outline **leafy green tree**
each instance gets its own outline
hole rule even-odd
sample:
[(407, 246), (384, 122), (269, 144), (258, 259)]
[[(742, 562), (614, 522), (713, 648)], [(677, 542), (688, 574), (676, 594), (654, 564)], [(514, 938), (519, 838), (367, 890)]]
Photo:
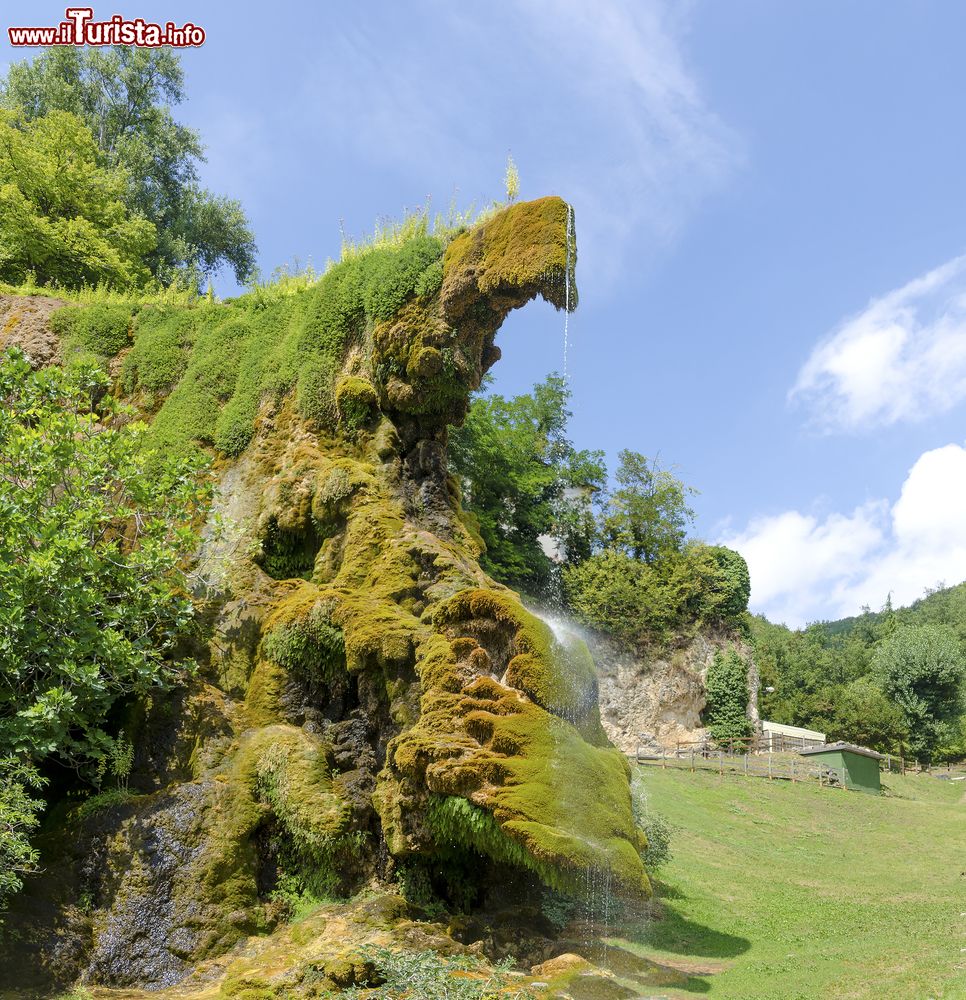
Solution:
[(752, 727), (746, 713), (750, 696), (747, 680), (747, 664), (736, 650), (730, 649), (724, 652), (717, 651), (709, 668), (706, 681), (706, 705), (703, 715), (703, 720), (713, 738), (719, 743), (746, 738), (752, 734)]
[(909, 730), (909, 748), (918, 759), (928, 761), (939, 743), (950, 736), (951, 727), (957, 723), (962, 712), (966, 664), (961, 646), (952, 631), (947, 626), (926, 624), (914, 626), (899, 626), (879, 644), (874, 656), (874, 670), (886, 694), (893, 699), (903, 713)]
[(658, 462), (633, 451), (625, 450), (619, 454), (620, 464), (616, 476), (618, 487), (608, 497), (603, 524), (603, 533), (608, 545), (626, 552), (634, 558), (649, 563), (653, 563), (682, 548), (688, 526), (693, 520), (694, 512), (688, 505), (688, 497), (697, 492), (685, 485), (668, 470), (661, 468)]
[(829, 740), (843, 740), (885, 752), (895, 752), (908, 738), (908, 729), (902, 712), (869, 677), (862, 677), (846, 685), (840, 685), (835, 689), (830, 710), (824, 718), (820, 716), (818, 722), (820, 730), (826, 732)]
[(27, 123), (17, 113), (0, 110), (0, 279), (12, 283), (22, 283), (30, 271), (41, 283), (71, 287), (102, 282), (120, 287), (143, 284), (150, 276), (143, 259), (154, 250), (157, 234), (153, 223), (130, 213), (123, 201), (127, 183), (122, 170), (99, 165), (96, 146), (88, 129), (76, 116), (57, 110)]
[(34, 768), (22, 760), (15, 757), (0, 758), (0, 910), (9, 897), (21, 888), (22, 876), (35, 870), (39, 854), (29, 841), (29, 834), (38, 824), (42, 801), (31, 797), (31, 790), (39, 788), (43, 781)]
[(5, 79), (0, 80), (0, 103), (31, 121), (45, 118), (52, 111), (69, 112), (83, 121), (93, 134), (102, 165), (110, 169), (122, 168), (127, 179), (124, 201), (130, 211), (145, 216), (159, 232), (156, 246), (150, 248), (145, 261), (156, 278), (166, 282), (179, 272), (207, 274), (226, 264), (242, 282), (254, 273), (256, 248), (249, 225), (239, 202), (213, 194), (198, 185), (198, 167), (204, 152), (199, 133), (175, 121), (170, 109), (185, 99), (183, 71), (177, 54), (167, 48), (151, 49), (127, 47), (97, 48), (52, 47), (32, 60), (12, 64)]
[(8, 352), (0, 363), (0, 748), (0, 756), (37, 764), (52, 754), (90, 776), (102, 769), (116, 742), (106, 727), (107, 712), (122, 698), (160, 688), (182, 679), (189, 666), (176, 657), (176, 644), (192, 622), (193, 605), (185, 589), (185, 561), (198, 542), (190, 524), (208, 500), (209, 488), (198, 464), (176, 463), (145, 454), (140, 446), (143, 424), (118, 422), (119, 410), (107, 392), (107, 378), (94, 368), (32, 370), (21, 352)]
[(539, 594), (550, 585), (552, 564), (540, 543), (541, 535), (560, 539), (566, 555), (573, 560), (590, 551), (595, 524), (592, 512), (593, 496), (603, 485), (605, 470), (600, 452), (576, 451), (566, 436), (569, 393), (562, 378), (553, 375), (534, 387), (533, 392), (509, 399), (497, 394), (482, 396), (474, 400), (463, 426), (451, 430), (449, 454), (450, 466), (463, 485), (464, 507), (476, 517), (486, 550), (482, 560), (485, 569), (500, 580)]

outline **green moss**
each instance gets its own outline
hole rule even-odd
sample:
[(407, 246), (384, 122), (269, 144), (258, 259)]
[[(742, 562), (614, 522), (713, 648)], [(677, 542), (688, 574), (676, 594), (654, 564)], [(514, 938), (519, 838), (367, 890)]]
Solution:
[(437, 622), (458, 630), (460, 623), (475, 619), (484, 619), (505, 624), (512, 633), (511, 657), (506, 669), (506, 683), (525, 692), (536, 704), (576, 725), (585, 737), (597, 744), (606, 744), (597, 709), (597, 676), (593, 660), (584, 642), (576, 637), (565, 646), (556, 641), (550, 628), (541, 620), (529, 612), (510, 594), (471, 588), (458, 594), (437, 612)]
[(154, 393), (167, 393), (184, 374), (188, 364), (189, 353), (196, 336), (198, 310), (181, 308), (149, 307), (140, 311), (136, 318), (133, 347), (125, 358), (122, 368), (122, 384), (126, 392), (133, 393), (140, 387)]
[(343, 832), (348, 817), (347, 806), (334, 791), (325, 746), (300, 729), (290, 726), (276, 725), (263, 728), (252, 734), (241, 749), (239, 757), (239, 773), (258, 797), (269, 805), (278, 821), (299, 845), (308, 851), (321, 850), (331, 838)]
[(457, 847), (471, 849), (500, 863), (534, 871), (545, 882), (553, 882), (555, 877), (553, 868), (544, 866), (520, 843), (508, 837), (492, 814), (461, 797), (451, 796), (431, 795), (427, 806), (426, 817), (435, 839), (442, 853)]
[(320, 600), (311, 590), (296, 592), (275, 610), (266, 625), (266, 632), (262, 648), (265, 656), (289, 670), (330, 680), (345, 672), (346, 666), (345, 640), (342, 630), (331, 623), (332, 603)]
[[(548, 197), (533, 201), (514, 204), (453, 240), (444, 254), (442, 296), (448, 312), (461, 316), (467, 304), (476, 301), (476, 296), (502, 293), (512, 290), (523, 291), (527, 298), (540, 294), (558, 308), (576, 308), (577, 296), (574, 275), (576, 263), (576, 246), (569, 206), (560, 198)], [(568, 304), (566, 290), (568, 274), (570, 279), (570, 295)]]
[(375, 390), (369, 381), (355, 376), (346, 376), (337, 383), (335, 393), (336, 406), (343, 425), (352, 430), (361, 429), (372, 417), (377, 404), (377, 398)]
[(53, 313), (50, 319), (51, 327), (62, 338), (64, 358), (80, 353), (89, 353), (101, 359), (112, 357), (129, 345), (129, 337), (132, 319), (136, 306), (124, 303), (94, 303), (86, 306), (67, 306)]
[(443, 241), (431, 236), (419, 236), (408, 241), (400, 247), (388, 247), (374, 249), (356, 258), (361, 275), (363, 305), (367, 315), (375, 320), (389, 320), (417, 290), (426, 271), (441, 258), (443, 251)]
[(282, 528), (277, 519), (271, 516), (262, 540), (262, 548), (257, 560), (267, 574), (278, 580), (298, 578), (309, 579), (312, 575), (317, 554), (324, 539), (313, 522), (291, 528)]

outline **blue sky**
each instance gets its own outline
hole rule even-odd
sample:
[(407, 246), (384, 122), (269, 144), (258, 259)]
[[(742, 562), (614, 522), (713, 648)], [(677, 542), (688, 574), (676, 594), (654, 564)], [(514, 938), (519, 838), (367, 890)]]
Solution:
[[(572, 436), (579, 447), (604, 447), (613, 465), (621, 447), (659, 456), (698, 490), (696, 535), (739, 547), (752, 565), (753, 607), (790, 624), (853, 613), (863, 604), (908, 603), (930, 586), (966, 579), (966, 229), (964, 104), (966, 8), (943, 2), (896, 3), (747, 0), (680, 2), (537, 0), (470, 5), (437, 2), (342, 4), (124, 3), (93, 11), (201, 24), (208, 32), (205, 47), (184, 55), (189, 99), (177, 115), (201, 130), (208, 147), (205, 183), (242, 200), (255, 226), (264, 272), (296, 258), (321, 264), (338, 254), (340, 219), (351, 234), (431, 198), (439, 209), (500, 197), (508, 150), (520, 169), (523, 198), (556, 192), (575, 205), (581, 306), (571, 320)], [(563, 316), (540, 302), (510, 317), (499, 338), (505, 356), (494, 371), (498, 391), (519, 392), (562, 364)], [(5, 3), (7, 25), (56, 23), (64, 7), (42, 1)], [(0, 64), (22, 56), (2, 45)]]

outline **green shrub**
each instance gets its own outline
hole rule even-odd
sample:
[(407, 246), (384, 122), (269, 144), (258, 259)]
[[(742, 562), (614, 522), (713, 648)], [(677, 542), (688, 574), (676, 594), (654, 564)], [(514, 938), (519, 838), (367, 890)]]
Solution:
[(77, 809), (77, 819), (84, 819), (102, 810), (126, 804), (137, 798), (136, 794), (124, 788), (116, 788), (101, 792), (84, 800)]
[(664, 582), (656, 569), (621, 551), (607, 549), (564, 571), (563, 582), (568, 603), (576, 618), (586, 625), (605, 631), (635, 646), (667, 640), (676, 629), (682, 617), (678, 594)]
[(169, 392), (184, 374), (187, 367), (190, 350), (196, 338), (198, 314), (196, 310), (162, 308), (143, 308), (137, 315), (134, 327), (134, 342), (131, 350), (125, 358), (122, 370), (122, 383), (126, 392), (133, 393), (138, 386), (153, 392)]
[(64, 358), (68, 358), (74, 354), (87, 353), (103, 358), (113, 357), (130, 344), (129, 335), (134, 308), (126, 304), (95, 303), (87, 306), (67, 306), (54, 313), (51, 318), (51, 327), (62, 338)]
[(0, 636), (0, 755), (28, 756), (37, 761), (55, 755), (95, 781), (109, 760), (120, 776), (128, 754), (107, 731), (109, 712), (121, 698), (159, 689), (182, 680), (191, 667), (176, 655), (176, 637), (191, 631), (195, 610), (186, 592), (185, 561), (198, 543), (191, 526), (207, 508), (211, 489), (204, 467), (176, 459), (161, 459), (149, 472), (142, 446), (143, 424), (118, 422), (117, 404), (106, 394), (107, 377), (92, 367), (65, 371), (54, 366), (34, 372), (22, 354), (12, 350), (0, 360)]
[(672, 859), (671, 844), (673, 828), (664, 816), (650, 809), (643, 775), (638, 768), (632, 777), (631, 786), (632, 807), (635, 824), (646, 836), (647, 846), (644, 856), (645, 866), (649, 872), (654, 872), (667, 864)]
[(747, 663), (733, 648), (724, 652), (716, 651), (706, 679), (706, 705), (703, 715), (703, 721), (713, 738), (720, 743), (747, 738), (752, 734), (752, 725), (746, 714), (750, 695), (747, 680)]

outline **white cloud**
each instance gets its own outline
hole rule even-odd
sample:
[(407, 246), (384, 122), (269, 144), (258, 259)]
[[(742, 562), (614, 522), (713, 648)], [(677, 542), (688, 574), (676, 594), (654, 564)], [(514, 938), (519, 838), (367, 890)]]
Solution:
[(866, 503), (848, 514), (834, 513), (823, 516), (792, 511), (752, 520), (744, 531), (722, 539), (723, 543), (741, 552), (749, 563), (752, 583), (751, 609), (794, 627), (814, 620), (833, 619), (858, 613), (863, 605), (879, 608), (891, 592), (894, 605), (906, 605), (940, 582), (957, 583), (966, 579), (966, 520), (962, 513), (962, 498), (966, 492), (966, 448), (952, 444), (923, 453), (910, 469), (897, 500), (891, 505), (885, 500)]
[(614, 280), (627, 261), (622, 252), (628, 239), (643, 227), (656, 243), (672, 239), (697, 204), (739, 161), (736, 138), (707, 107), (680, 51), (685, 28), (678, 6), (664, 0), (604, 0), (591, 6), (574, 0), (512, 0), (492, 6), (428, 4), (408, 8), (409, 29), (385, 45), (386, 26), (370, 19), (343, 29), (338, 55), (314, 67), (308, 90), (326, 97), (309, 103), (335, 144), (408, 171), (428, 187), (459, 183), (471, 198), (479, 183), (484, 197), (501, 197), (502, 159), (511, 147), (520, 167), (525, 196), (556, 192), (574, 202), (580, 234), (582, 273)]
[(817, 423), (829, 430), (855, 430), (917, 420), (948, 410), (966, 398), (966, 256), (961, 256), (872, 302), (865, 310), (843, 322), (826, 340), (818, 345), (800, 372), (790, 396), (811, 406)]

